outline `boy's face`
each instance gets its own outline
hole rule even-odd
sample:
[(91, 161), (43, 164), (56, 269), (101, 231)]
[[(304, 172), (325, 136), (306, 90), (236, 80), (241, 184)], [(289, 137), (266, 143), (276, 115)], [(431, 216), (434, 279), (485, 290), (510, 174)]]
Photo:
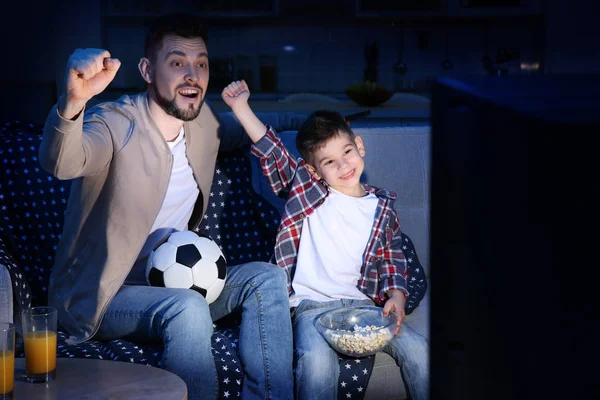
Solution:
[(340, 132), (336, 136), (332, 138), (322, 147), (316, 151), (313, 155), (312, 165), (308, 166), (309, 172), (317, 179), (322, 179), (335, 189), (345, 194), (352, 196), (363, 196), (364, 192), (360, 184), (360, 178), (364, 169), (364, 162), (363, 158), (365, 154), (364, 145), (362, 139), (358, 136), (354, 138), (354, 142), (346, 133)]

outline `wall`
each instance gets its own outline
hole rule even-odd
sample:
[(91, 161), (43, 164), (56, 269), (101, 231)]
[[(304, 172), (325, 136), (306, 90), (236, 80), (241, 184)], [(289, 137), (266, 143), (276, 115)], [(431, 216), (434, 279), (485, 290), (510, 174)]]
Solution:
[(554, 74), (571, 73), (600, 73), (600, 37), (598, 29), (598, 13), (591, 10), (592, 6), (595, 2), (590, 2), (566, 1), (551, 0), (547, 4), (546, 20), (547, 24), (546, 44), (547, 58), (546, 72)]
[[(418, 25), (404, 28), (404, 43), (403, 60), (407, 67), (407, 74), (403, 77), (407, 82), (396, 82), (397, 77), (392, 70), (398, 59), (400, 27), (389, 26), (349, 27), (320, 27), (306, 26), (274, 29), (269, 27), (218, 28), (211, 31), (210, 44), (211, 54), (230, 55), (234, 57), (237, 51), (252, 54), (276, 54), (278, 58), (279, 77), (278, 86), (282, 92), (312, 91), (319, 92), (343, 92), (349, 85), (363, 81), (365, 67), (364, 46), (375, 41), (379, 48), (378, 67), (378, 83), (391, 90), (413, 88), (424, 80), (443, 74), (486, 74), (480, 63), (484, 52), (483, 25), (473, 24), (462, 26)], [(532, 53), (532, 37), (527, 28), (512, 28), (508, 22), (503, 26), (489, 29), (489, 50), (491, 58), (495, 58), (497, 47), (520, 47), (524, 53)], [(449, 35), (449, 56), (455, 68), (448, 72), (444, 71), (441, 64), (445, 56), (445, 33)], [(419, 33), (431, 31), (429, 48), (419, 49)], [(292, 45), (296, 50), (288, 53), (282, 50), (285, 45)], [(510, 65), (516, 73), (515, 65)]]
[(67, 59), (71, 52), (77, 47), (101, 47), (99, 3), (92, 1), (85, 3), (78, 0), (64, 0), (59, 3), (49, 2), (39, 2), (33, 3), (21, 1), (5, 2), (0, 13), (0, 48), (2, 52), (2, 62), (0, 62), (0, 92), (4, 100), (3, 105), (0, 109), (0, 122), (17, 119), (43, 123), (61, 88)]
[[(258, 84), (258, 55), (275, 54), (278, 60), (278, 90), (282, 93), (305, 91), (340, 94), (349, 85), (362, 81), (365, 66), (364, 45), (376, 41), (379, 47), (378, 83), (390, 89), (421, 87), (427, 80), (440, 75), (485, 74), (480, 62), (484, 52), (483, 25), (470, 22), (447, 26), (439, 24), (415, 22), (405, 28), (403, 59), (409, 69), (404, 82), (399, 82), (392, 68), (398, 58), (399, 28), (390, 23), (366, 26), (350, 23), (328, 25), (321, 20), (320, 24), (309, 23), (286, 26), (281, 24), (237, 23), (229, 26), (223, 23), (211, 29), (209, 47), (212, 58), (236, 57), (241, 54), (248, 54), (253, 58), (256, 88)], [(111, 88), (144, 87), (136, 66), (142, 51), (143, 26), (101, 25), (100, 0), (91, 1), (67, 0), (58, 4), (42, 3), (33, 6), (25, 2), (15, 2), (4, 5), (0, 18), (0, 38), (4, 61), (0, 65), (0, 89), (9, 102), (0, 112), (1, 118), (27, 118), (42, 122), (61, 88), (66, 61), (70, 53), (77, 47), (105, 47), (123, 61), (123, 66)], [(536, 32), (525, 25), (508, 20), (489, 28), (489, 54), (494, 60), (498, 47), (519, 47), (523, 59), (534, 61), (545, 57), (541, 50), (546, 49), (544, 68), (549, 73), (565, 73), (600, 72), (597, 61), (599, 55), (593, 14), (581, 7), (556, 0), (547, 1), (546, 32)], [(449, 57), (455, 67), (448, 73), (439, 65), (444, 60), (446, 31), (449, 36)], [(425, 31), (431, 31), (430, 47), (426, 49), (419, 48), (418, 34)], [(507, 64), (510, 73), (519, 73), (519, 62)], [(284, 45), (291, 45), (296, 49), (291, 52), (283, 51)], [(115, 93), (106, 93), (109, 98), (116, 97)], [(212, 91), (221, 91), (217, 86)]]

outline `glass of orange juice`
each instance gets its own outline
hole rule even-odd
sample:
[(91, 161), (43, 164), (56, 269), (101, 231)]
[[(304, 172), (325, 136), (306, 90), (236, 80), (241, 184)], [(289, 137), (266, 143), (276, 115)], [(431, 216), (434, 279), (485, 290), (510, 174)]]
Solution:
[(24, 339), (27, 379), (30, 382), (37, 383), (50, 381), (56, 378), (57, 327), (57, 310), (52, 307), (33, 307), (28, 309), (23, 310), (22, 315), (23, 335)]
[(0, 322), (0, 400), (4, 400), (13, 399), (14, 375), (14, 360), (15, 338), (15, 328), (12, 323)]

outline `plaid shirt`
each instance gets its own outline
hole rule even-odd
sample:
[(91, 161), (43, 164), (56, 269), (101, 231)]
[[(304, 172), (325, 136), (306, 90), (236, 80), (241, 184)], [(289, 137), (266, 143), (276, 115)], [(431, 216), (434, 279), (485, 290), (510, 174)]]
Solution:
[[(287, 273), (289, 294), (293, 294), (292, 280), (294, 275), (303, 222), (317, 207), (325, 201), (329, 193), (327, 184), (312, 177), (307, 168), (305, 160), (296, 157), (288, 152), (273, 129), (267, 125), (267, 133), (251, 147), (251, 152), (260, 159), (263, 171), (276, 194), (285, 189), (290, 191), (288, 197), (277, 233), (274, 253), (271, 261), (284, 269)], [(406, 259), (402, 250), (402, 241), (399, 220), (394, 208), (395, 194), (384, 189), (380, 189), (363, 184), (365, 191), (372, 193), (379, 199), (375, 214), (374, 225), (364, 255), (364, 262), (361, 268), (361, 276), (357, 283), (357, 288), (380, 305), (386, 301), (386, 292), (391, 289), (401, 289), (408, 299), (407, 284), (407, 268)]]

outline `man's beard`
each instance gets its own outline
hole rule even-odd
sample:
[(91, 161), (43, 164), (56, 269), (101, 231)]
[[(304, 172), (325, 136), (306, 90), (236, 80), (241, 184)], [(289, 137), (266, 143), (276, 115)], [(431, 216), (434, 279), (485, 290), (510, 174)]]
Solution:
[[(180, 120), (186, 121), (190, 121), (195, 119), (199, 114), (201, 110), (202, 106), (204, 102), (204, 98), (201, 99), (196, 109), (193, 108), (193, 104), (190, 104), (188, 109), (182, 109), (177, 106), (176, 101), (176, 95), (170, 100), (163, 96), (161, 94), (157, 87), (154, 87), (154, 91), (156, 96), (156, 102), (167, 114), (172, 116)], [(203, 92), (200, 88), (196, 87), (199, 91), (198, 96), (202, 96)]]

